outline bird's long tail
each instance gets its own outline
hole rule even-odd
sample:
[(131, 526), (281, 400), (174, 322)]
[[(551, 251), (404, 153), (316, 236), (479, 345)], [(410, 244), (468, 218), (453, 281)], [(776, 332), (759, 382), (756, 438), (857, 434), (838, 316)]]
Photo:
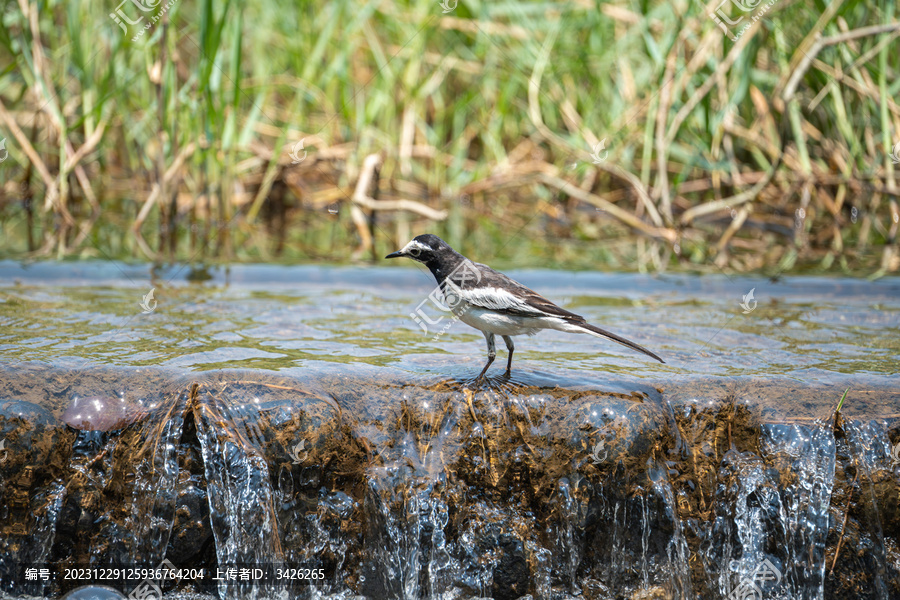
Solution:
[(664, 360), (654, 353), (639, 345), (633, 342), (608, 331), (585, 322), (580, 323), (573, 323), (571, 324), (589, 334), (599, 337), (605, 337), (637, 351), (645, 354), (657, 360), (661, 363), (665, 364)]

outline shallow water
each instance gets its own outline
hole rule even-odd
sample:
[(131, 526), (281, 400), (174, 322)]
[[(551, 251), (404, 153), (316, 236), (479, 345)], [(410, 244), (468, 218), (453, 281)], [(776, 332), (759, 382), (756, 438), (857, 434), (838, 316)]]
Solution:
[[(41, 263), (24, 267), (0, 262), (0, 354), (4, 361), (47, 361), (69, 367), (87, 364), (170, 367), (198, 371), (228, 368), (256, 368), (282, 372), (321, 363), (363, 364), (458, 378), (480, 370), (486, 355), (482, 334), (440, 312), (428, 297), (435, 283), (426, 269), (241, 266), (205, 271), (180, 266), (158, 270), (107, 263)], [(702, 375), (788, 377), (801, 382), (820, 383), (841, 379), (840, 375), (887, 375), (897, 373), (896, 355), (900, 354), (900, 279), (875, 281), (815, 278), (785, 278), (776, 282), (748, 278), (627, 275), (530, 271), (510, 274), (593, 323), (647, 346), (666, 358), (662, 366), (616, 344), (590, 337), (546, 331), (533, 338), (517, 337), (515, 371), (522, 375), (592, 377), (599, 373), (626, 375), (647, 381)], [(154, 312), (144, 315), (140, 302), (154, 288)], [(431, 321), (425, 332), (410, 315), (418, 309)], [(741, 307), (742, 297), (754, 289), (748, 315)]]
[[(716, 598), (757, 590), (765, 598), (900, 597), (900, 462), (892, 456), (900, 446), (900, 280), (781, 279), (520, 272), (511, 275), (567, 308), (664, 356), (664, 366), (607, 340), (551, 332), (518, 338), (511, 380), (501, 378), (507, 354), (502, 346), (485, 385), (472, 384), (486, 356), (482, 335), (441, 313), (427, 298), (435, 285), (429, 273), (413, 268), (234, 267), (221, 270), (162, 269), (114, 264), (0, 264), (0, 438), (5, 439), (0, 485), (6, 508), (0, 515), (0, 580), (6, 593), (53, 597), (78, 585), (74, 581), (26, 582), (23, 565), (158, 565), (165, 557), (179, 567), (211, 568), (229, 565), (321, 568), (325, 581), (286, 587), (284, 582), (184, 582), (180, 589), (231, 598), (292, 596), (342, 598)], [(831, 416), (845, 389), (850, 389), (837, 425)], [(117, 582), (127, 593), (137, 582)]]

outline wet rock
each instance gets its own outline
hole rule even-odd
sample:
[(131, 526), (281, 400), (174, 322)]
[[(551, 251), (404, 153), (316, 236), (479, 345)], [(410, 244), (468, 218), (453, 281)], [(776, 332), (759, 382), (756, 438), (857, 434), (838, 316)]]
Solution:
[(176, 493), (174, 521), (166, 555), (175, 564), (188, 567), (202, 566), (204, 561), (209, 558), (208, 553), (212, 545), (212, 530), (209, 517), (209, 503), (203, 466), (202, 454), (193, 417), (189, 416), (185, 421), (178, 452), (179, 476)]
[(606, 600), (609, 598), (613, 597), (608, 587), (598, 580), (587, 578), (581, 583), (581, 590), (585, 600)]
[(651, 588), (638, 590), (629, 596), (629, 600), (673, 600), (673, 595), (666, 590), (660, 587), (655, 587)]
[(96, 395), (84, 397), (74, 396), (62, 416), (62, 420), (71, 427), (78, 430), (93, 431), (111, 431), (121, 429), (147, 416), (148, 412), (143, 406), (127, 400), (123, 397)]
[(56, 561), (69, 560), (76, 562), (86, 562), (90, 554), (89, 547), (90, 533), (97, 518), (97, 513), (94, 507), (100, 502), (96, 492), (87, 492), (77, 488), (68, 493), (58, 517), (56, 529), (57, 539), (54, 545), (52, 559)]
[(492, 595), (495, 600), (515, 600), (525, 595), (529, 590), (530, 573), (524, 545), (521, 541), (505, 534), (499, 540), (499, 558), (498, 563), (493, 570)]
[[(0, 401), (0, 428), (14, 435), (22, 452), (1, 466), (0, 565), (30, 559), (27, 548), (51, 549), (54, 564), (159, 556), (162, 552), (180, 568), (283, 557), (286, 564), (325, 570), (322, 596), (359, 594), (368, 600), (431, 596), (459, 600), (488, 596), (501, 600), (533, 597), (605, 599), (722, 597), (763, 558), (780, 571), (784, 583), (771, 594), (802, 598), (817, 582), (802, 573), (824, 573), (825, 597), (898, 596), (898, 482), (891, 455), (900, 435), (882, 422), (847, 418), (842, 436), (805, 415), (791, 423), (768, 423), (748, 402), (770, 397), (768, 388), (754, 395), (724, 384), (677, 393), (619, 382), (607, 386), (525, 385), (491, 380), (478, 388), (467, 383), (307, 376), (292, 378), (228, 371), (185, 380), (166, 411), (155, 411), (136, 427), (122, 427), (128, 416), (113, 392), (93, 414), (65, 404), (74, 390), (142, 389), (143, 379), (128, 381), (106, 374), (100, 385), (83, 372), (77, 385), (53, 387), (51, 396), (60, 405)], [(65, 413), (67, 424), (111, 429), (74, 431), (52, 416)], [(224, 597), (240, 597), (240, 590), (225, 586)], [(823, 465), (835, 462), (834, 476)]]
[(179, 486), (176, 504), (175, 519), (172, 529), (167, 555), (174, 563), (181, 565), (194, 565), (212, 539), (212, 532), (209, 521), (209, 510), (207, 494), (203, 480), (198, 476), (192, 476), (185, 485)]
[(21, 424), (33, 429), (38, 429), (48, 427), (55, 425), (57, 421), (49, 411), (39, 405), (24, 401), (10, 400), (6, 400), (0, 399), (0, 417), (4, 420), (18, 420)]
[(570, 404), (564, 427), (571, 428), (570, 443), (577, 448), (584, 448), (586, 452), (584, 460), (599, 469), (615, 466), (622, 462), (626, 470), (645, 462), (659, 442), (668, 425), (667, 419), (657, 403), (652, 403), (639, 396), (608, 395), (579, 398), (579, 402)]
[(25, 401), (0, 401), (0, 471), (18, 469), (25, 465), (46, 464), (58, 441), (57, 433), (60, 426), (54, 416), (41, 406)]
[(62, 493), (64, 474), (70, 452), (71, 437), (48, 410), (31, 402), (16, 400), (0, 400), (0, 541), (0, 568), (6, 560), (8, 564), (23, 563), (40, 557), (53, 537), (53, 529), (41, 526), (45, 518), (53, 516)]

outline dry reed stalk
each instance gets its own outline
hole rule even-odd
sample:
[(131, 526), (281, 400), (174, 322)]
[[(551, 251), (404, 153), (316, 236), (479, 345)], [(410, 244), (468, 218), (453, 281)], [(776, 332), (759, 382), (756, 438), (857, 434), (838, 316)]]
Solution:
[(46, 190), (46, 195), (45, 208), (49, 202), (50, 207), (55, 205), (58, 194), (57, 184), (46, 165), (29, 140), (22, 131), (13, 117), (7, 110), (1, 98), (0, 99), (0, 117), (6, 125), (27, 156), (31, 164), (37, 171), (44, 183)]

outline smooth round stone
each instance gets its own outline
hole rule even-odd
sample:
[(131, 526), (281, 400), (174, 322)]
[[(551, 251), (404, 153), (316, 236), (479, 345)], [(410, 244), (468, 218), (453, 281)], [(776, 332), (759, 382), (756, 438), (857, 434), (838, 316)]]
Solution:
[(125, 600), (126, 596), (115, 589), (107, 586), (93, 585), (76, 588), (63, 596), (62, 600)]
[(81, 397), (75, 396), (62, 416), (62, 420), (72, 428), (85, 431), (109, 431), (121, 429), (145, 416), (147, 412), (143, 407), (128, 401), (123, 398), (111, 396), (93, 396)]
[(17, 419), (32, 427), (42, 426), (46, 427), (55, 423), (55, 419), (51, 412), (40, 406), (26, 401), (18, 401), (14, 400), (6, 401), (0, 400), (0, 418), (7, 420)]

